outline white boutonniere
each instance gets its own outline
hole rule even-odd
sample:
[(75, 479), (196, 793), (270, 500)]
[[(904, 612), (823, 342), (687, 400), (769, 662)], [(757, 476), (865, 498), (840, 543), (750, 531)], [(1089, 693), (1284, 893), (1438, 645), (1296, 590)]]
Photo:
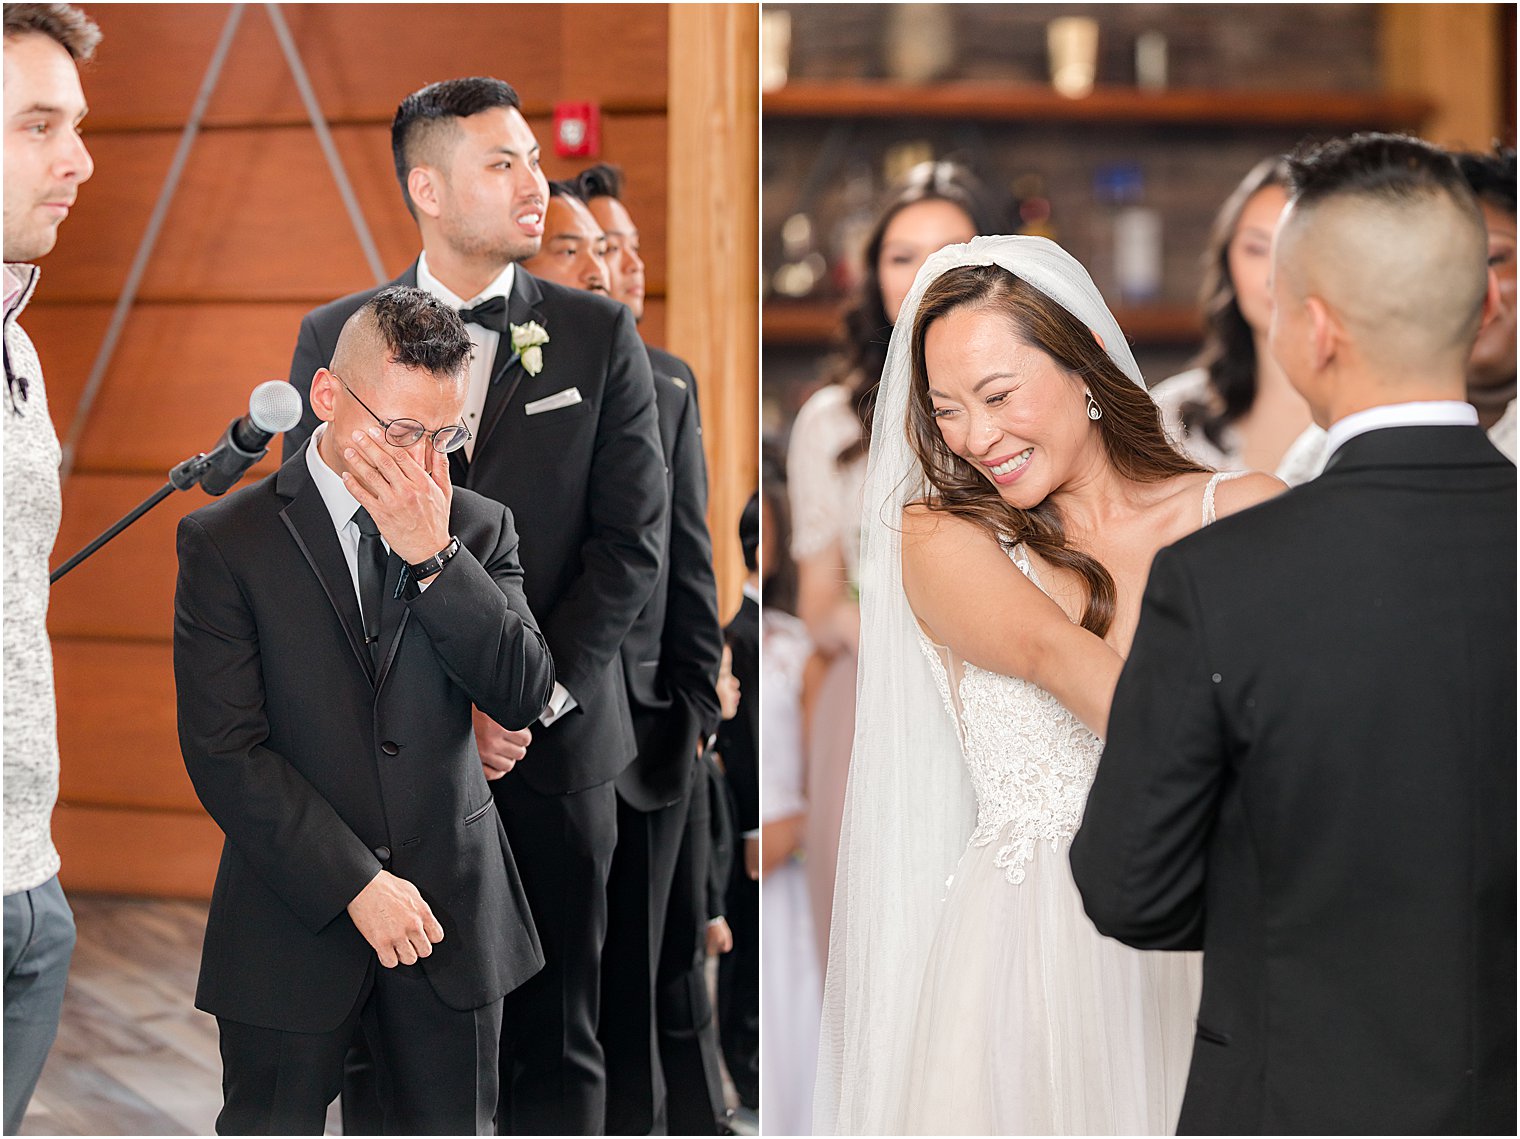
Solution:
[(513, 348), (518, 353), (524, 369), (529, 376), (536, 376), (542, 371), (543, 365), (542, 345), (547, 344), (550, 339), (546, 330), (536, 322), (531, 321), (524, 325), (510, 324), (509, 326)]

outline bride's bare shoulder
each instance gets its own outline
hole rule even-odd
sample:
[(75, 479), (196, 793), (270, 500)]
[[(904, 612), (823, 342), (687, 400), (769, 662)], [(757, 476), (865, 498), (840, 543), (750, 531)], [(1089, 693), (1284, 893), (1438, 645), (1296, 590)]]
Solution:
[(1256, 471), (1251, 471), (1232, 478), (1221, 480), (1215, 491), (1215, 505), (1216, 517), (1224, 517), (1256, 505), (1284, 492), (1288, 488), (1283, 481), (1271, 475)]
[[(1214, 490), (1215, 516), (1220, 517), (1242, 510), (1282, 493), (1287, 485), (1275, 477), (1256, 471), (1251, 471), (1219, 479)], [(1208, 485), (1217, 475), (1212, 471), (1197, 471), (1176, 476), (1167, 480), (1162, 486), (1161, 498), (1180, 513), (1190, 516), (1194, 513), (1194, 506), (1201, 501)]]
[(903, 508), (901, 524), (905, 551), (932, 556), (938, 556), (983, 544), (996, 547), (997, 543), (987, 530), (972, 520), (958, 514), (937, 508), (923, 501), (910, 502)]

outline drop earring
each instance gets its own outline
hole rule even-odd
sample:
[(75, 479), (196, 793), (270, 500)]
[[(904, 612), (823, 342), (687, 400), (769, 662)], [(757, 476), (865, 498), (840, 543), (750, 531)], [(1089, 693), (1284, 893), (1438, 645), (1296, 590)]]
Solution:
[(1090, 420), (1095, 421), (1101, 419), (1103, 413), (1101, 408), (1097, 403), (1090, 391), (1085, 391), (1087, 416)]

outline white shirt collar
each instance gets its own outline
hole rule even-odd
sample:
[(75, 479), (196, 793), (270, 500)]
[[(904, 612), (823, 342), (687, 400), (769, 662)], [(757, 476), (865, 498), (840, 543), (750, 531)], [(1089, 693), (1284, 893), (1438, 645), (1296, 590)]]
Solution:
[(1327, 435), (1325, 454), (1330, 456), (1352, 437), (1375, 430), (1391, 427), (1422, 426), (1475, 426), (1479, 422), (1476, 409), (1464, 401), (1418, 401), (1377, 406), (1345, 416), (1330, 426)]
[(328, 425), (324, 422), (314, 432), (307, 447), (306, 458), (308, 469), (323, 499), (336, 530), (341, 532), (352, 522), (353, 516), (360, 504), (345, 485), (340, 475), (333, 471), (319, 452), (318, 444)]
[(460, 298), (435, 278), (428, 267), (425, 249), (419, 256), (417, 270), (418, 288), (428, 292), (444, 303), (456, 309), (474, 306), (491, 297), (500, 296), (509, 300), (515, 278), (515, 263), (509, 262), (500, 274), (483, 290), (470, 300)]

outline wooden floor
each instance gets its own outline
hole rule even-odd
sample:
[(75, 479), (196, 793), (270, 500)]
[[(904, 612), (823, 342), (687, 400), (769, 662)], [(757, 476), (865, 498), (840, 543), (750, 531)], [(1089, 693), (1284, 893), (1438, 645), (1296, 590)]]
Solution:
[[(21, 1135), (211, 1135), (221, 1103), (221, 1070), (215, 1019), (192, 1006), (207, 910), (205, 903), (75, 894), (69, 896), (78, 931), (58, 1035), (21, 1128)], [(341, 1134), (337, 1104), (328, 1111), (327, 1135)], [(733, 1088), (724, 1076), (730, 1105), (735, 1103)], [(756, 1133), (746, 1119), (737, 1130)]]
[[(70, 894), (78, 931), (58, 1035), (21, 1129), (22, 1135), (210, 1135), (221, 1104), (221, 1069), (215, 1020), (192, 1006), (207, 908), (204, 903)], [(336, 1106), (329, 1113), (329, 1134), (338, 1134)]]

